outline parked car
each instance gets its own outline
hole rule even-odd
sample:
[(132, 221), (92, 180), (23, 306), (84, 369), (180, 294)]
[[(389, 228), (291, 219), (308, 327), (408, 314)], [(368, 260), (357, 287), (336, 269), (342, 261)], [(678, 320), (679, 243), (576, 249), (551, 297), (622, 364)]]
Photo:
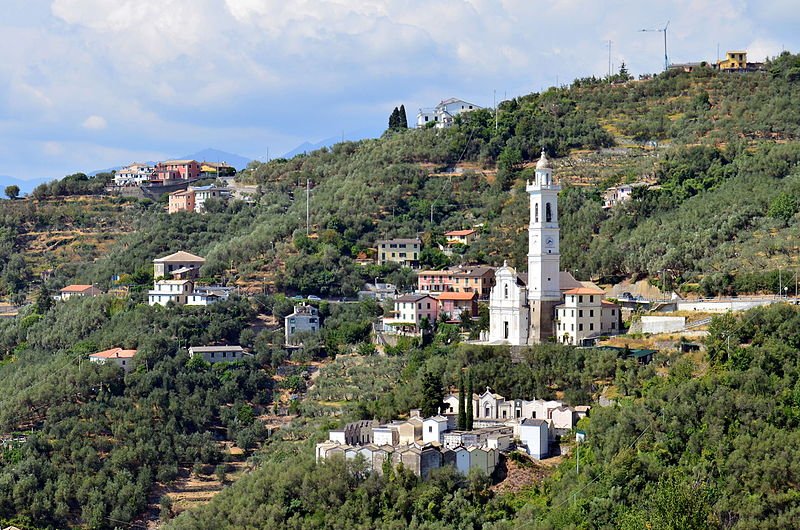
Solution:
[(317, 302), (322, 300), (321, 298), (315, 295), (309, 295), (307, 298), (307, 300), (312, 301), (317, 301)]

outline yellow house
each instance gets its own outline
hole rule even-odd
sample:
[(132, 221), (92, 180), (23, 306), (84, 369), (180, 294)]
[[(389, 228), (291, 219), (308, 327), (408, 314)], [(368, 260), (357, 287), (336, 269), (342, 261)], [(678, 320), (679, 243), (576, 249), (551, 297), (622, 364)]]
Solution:
[(747, 59), (747, 51), (728, 51), (726, 54), (726, 59), (719, 61), (718, 65), (719, 71), (730, 71), (745, 70), (748, 68)]

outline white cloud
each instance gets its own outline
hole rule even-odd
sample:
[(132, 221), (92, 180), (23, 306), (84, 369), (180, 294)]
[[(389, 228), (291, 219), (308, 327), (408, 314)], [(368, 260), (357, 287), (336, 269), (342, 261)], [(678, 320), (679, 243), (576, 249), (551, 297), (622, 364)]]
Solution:
[[(46, 141), (83, 149), (98, 157), (129, 151), (157, 151), (176, 155), (194, 141), (252, 155), (299, 138), (319, 138), (336, 135), (340, 131), (382, 126), (391, 107), (403, 102), (408, 110), (429, 105), (444, 97), (457, 96), (489, 106), (493, 89), (510, 97), (585, 75), (605, 75), (607, 67), (606, 40), (612, 39), (615, 70), (623, 59), (632, 73), (655, 72), (663, 68), (663, 41), (658, 34), (638, 33), (642, 27), (661, 27), (668, 19), (670, 61), (713, 60), (718, 42), (722, 51), (747, 47), (755, 60), (800, 46), (800, 37), (794, 29), (800, 12), (791, 13), (792, 0), (678, 0), (671, 2), (568, 0), (236, 0), (48, 0), (49, 10), (29, 7), (29, 0), (2, 0), (11, 3), (12, 21), (0, 21), (0, 29), (15, 46), (7, 46), (0, 62), (0, 146), (29, 142), (26, 149), (10, 149), (10, 153), (41, 153)], [(104, 146), (89, 147), (83, 143), (101, 129)], [(14, 164), (10, 157), (1, 157), (2, 164)], [(29, 162), (20, 155), (20, 167)]]
[(101, 116), (95, 115), (91, 115), (83, 121), (82, 125), (85, 129), (94, 130), (101, 130), (107, 128), (107, 121)]

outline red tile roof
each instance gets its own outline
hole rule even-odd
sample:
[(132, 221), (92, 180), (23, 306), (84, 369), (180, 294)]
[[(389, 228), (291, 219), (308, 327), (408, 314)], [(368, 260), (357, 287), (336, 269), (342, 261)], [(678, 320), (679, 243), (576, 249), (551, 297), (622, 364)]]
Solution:
[(472, 292), (444, 292), (439, 295), (437, 299), (441, 301), (442, 300), (471, 300), (476, 297), (476, 293)]
[(456, 230), (450, 231), (445, 233), (445, 236), (466, 236), (474, 234), (476, 231), (473, 229), (464, 229), (462, 230)]
[(60, 292), (84, 292), (93, 288), (93, 285), (74, 284), (73, 285), (69, 285), (60, 290)]
[(99, 358), (109, 359), (114, 358), (133, 358), (136, 354), (138, 350), (127, 350), (117, 347), (118, 348), (113, 348), (90, 355), (90, 357)]
[(604, 291), (585, 287), (579, 287), (581, 288), (576, 288), (568, 290), (563, 293), (566, 295), (601, 295), (605, 294)]

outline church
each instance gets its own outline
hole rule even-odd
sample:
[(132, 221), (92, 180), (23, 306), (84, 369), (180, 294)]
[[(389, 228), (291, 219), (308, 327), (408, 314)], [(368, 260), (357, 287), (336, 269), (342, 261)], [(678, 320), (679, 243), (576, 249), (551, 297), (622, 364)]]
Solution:
[(490, 316), (489, 343), (496, 344), (525, 345), (556, 341), (568, 344), (580, 345), (590, 342), (596, 337), (620, 333), (620, 307), (603, 299), (605, 293), (591, 282), (579, 282), (568, 272), (560, 271), (558, 204), (557, 200), (560, 187), (553, 179), (551, 166), (543, 150), (536, 165), (534, 180), (527, 182), (526, 189), (530, 198), (530, 221), (528, 227), (528, 273), (520, 273), (506, 263), (495, 272), (495, 285), (491, 291), (489, 304)]

